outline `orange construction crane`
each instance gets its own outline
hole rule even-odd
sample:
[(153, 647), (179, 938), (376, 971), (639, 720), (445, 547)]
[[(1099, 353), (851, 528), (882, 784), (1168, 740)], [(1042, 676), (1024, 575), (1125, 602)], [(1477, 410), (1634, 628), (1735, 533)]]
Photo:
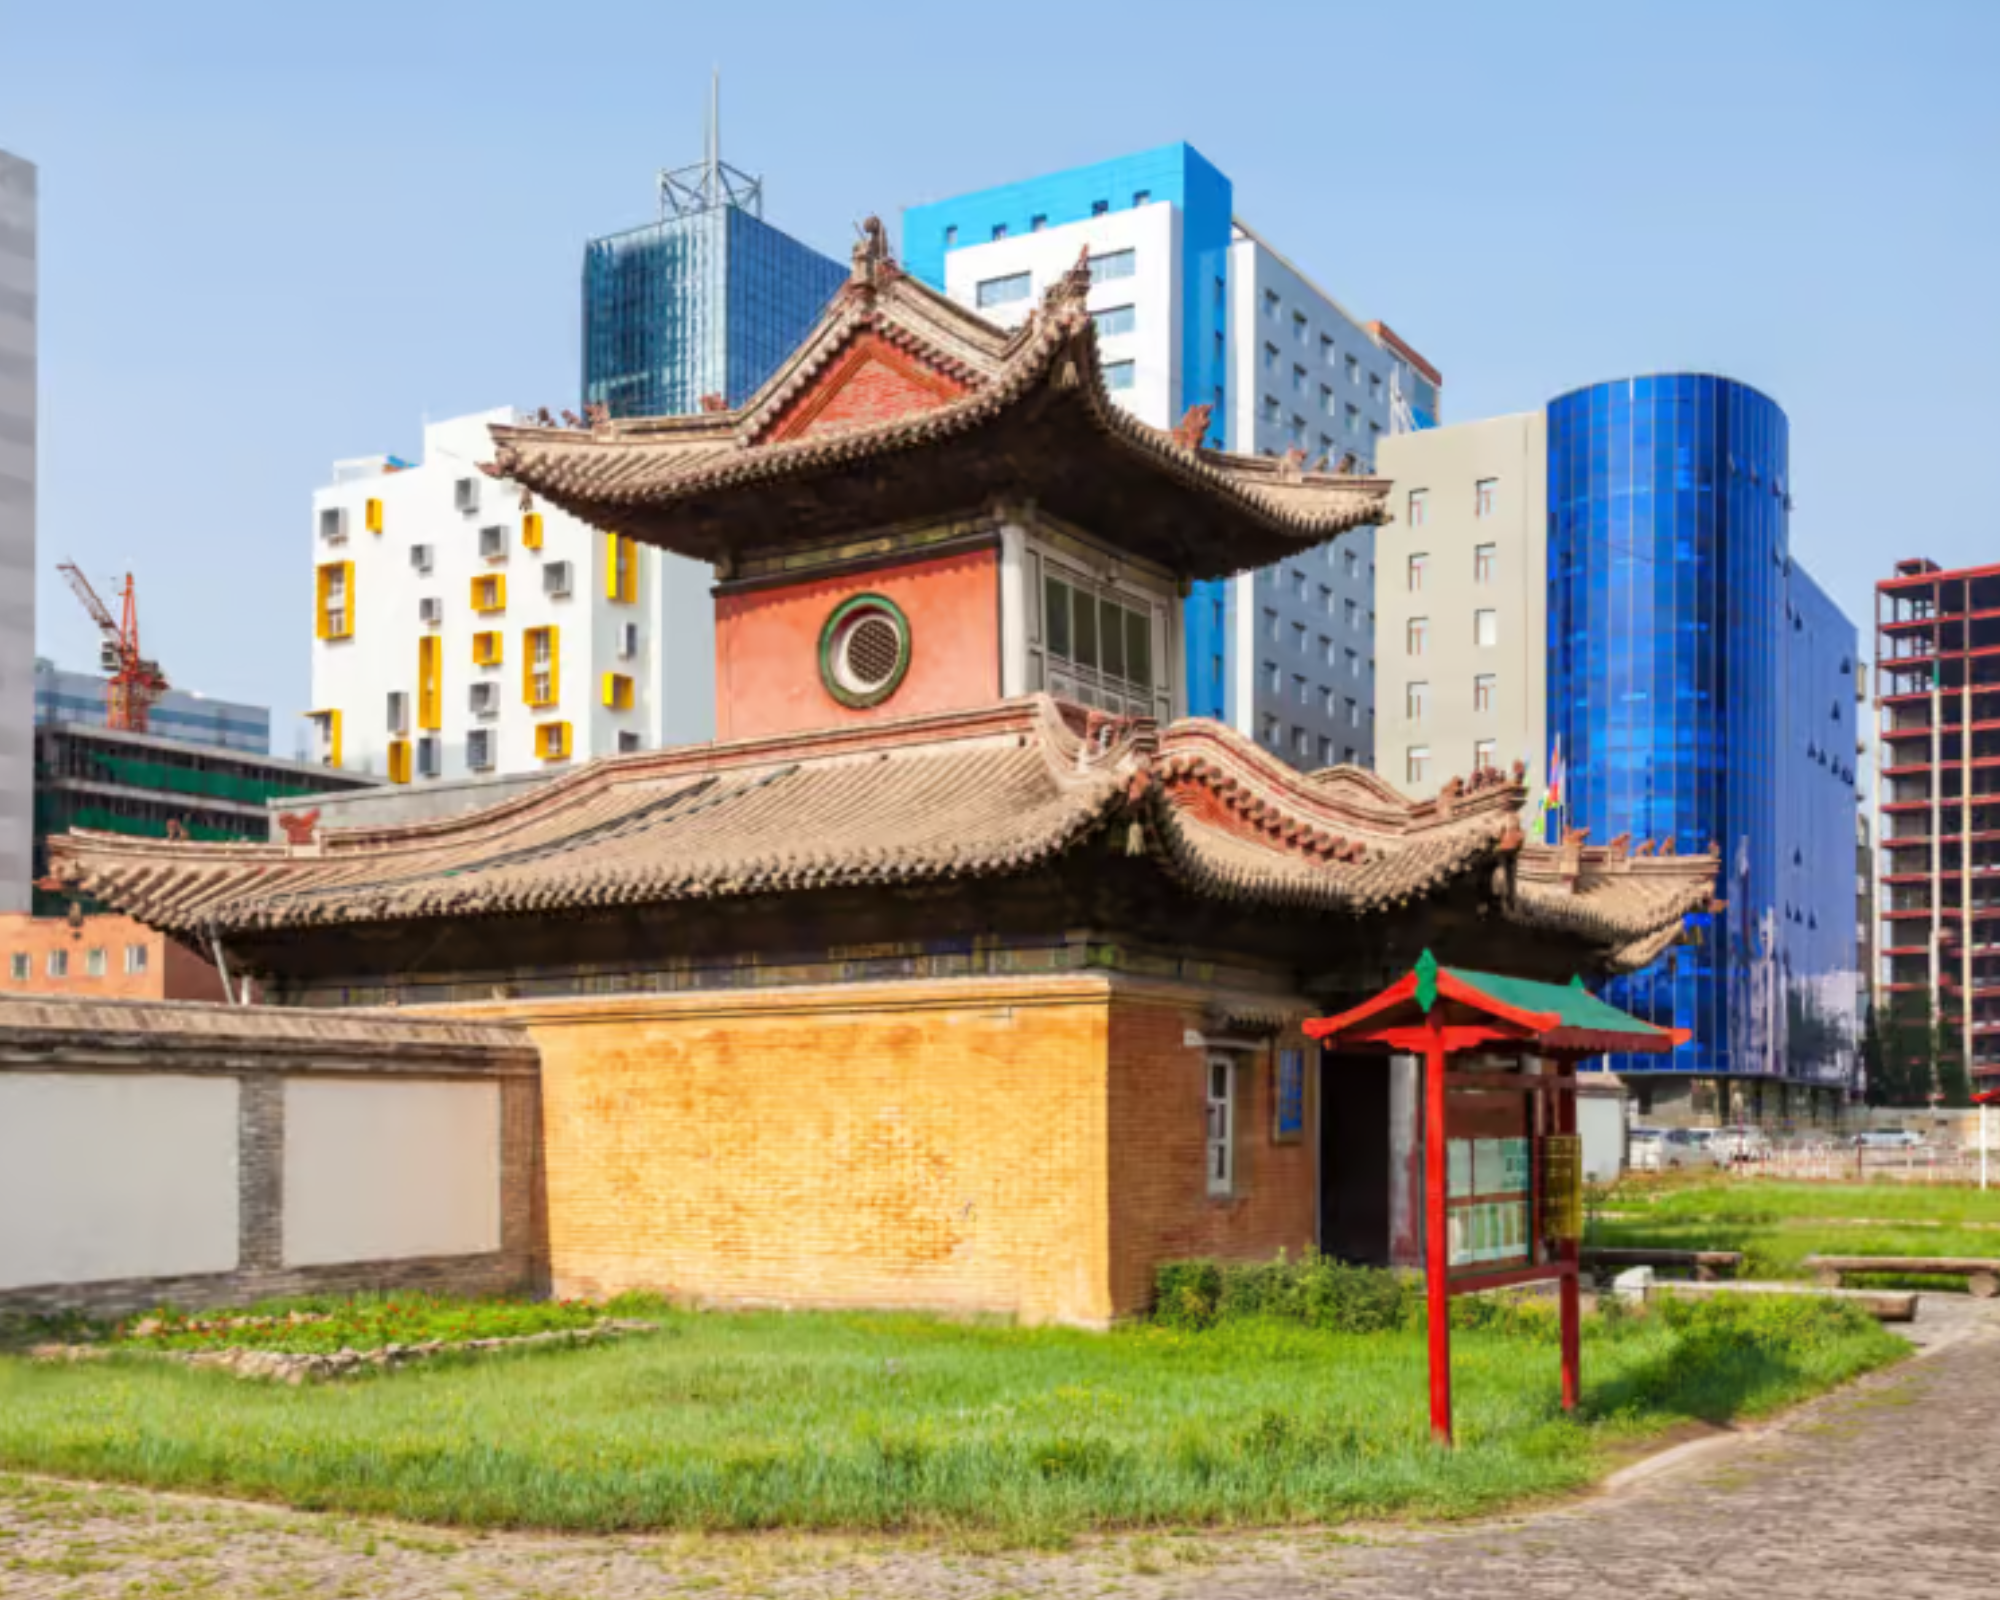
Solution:
[(125, 575), (122, 597), (122, 620), (116, 620), (77, 566), (66, 562), (58, 567), (102, 633), (100, 663), (109, 680), (107, 684), (107, 727), (140, 733), (148, 732), (150, 708), (169, 685), (157, 663), (141, 656), (135, 586), (131, 573)]

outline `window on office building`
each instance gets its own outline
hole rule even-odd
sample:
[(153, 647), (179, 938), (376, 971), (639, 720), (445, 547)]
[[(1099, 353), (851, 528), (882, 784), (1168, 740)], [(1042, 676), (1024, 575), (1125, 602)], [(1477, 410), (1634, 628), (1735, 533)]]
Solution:
[(1347, 723), (1350, 727), (1359, 728), (1362, 723), (1361, 705), (1358, 701), (1350, 698), (1345, 702)]
[(979, 282), (976, 288), (975, 296), (977, 307), (988, 308), (1026, 300), (1032, 293), (1032, 275), (1026, 271)]
[(1004, 240), (1008, 235), (1008, 226), (1004, 223), (994, 224), (991, 230), (991, 238), (995, 241)]
[(1350, 354), (1346, 357), (1345, 364), (1348, 381), (1353, 384), (1358, 385), (1361, 380), (1361, 370), (1358, 358)]
[(1265, 371), (1277, 371), (1279, 354), (1277, 346), (1267, 342), (1263, 348), (1263, 360)]
[(1130, 334), (1135, 330), (1136, 322), (1135, 306), (1129, 304), (1121, 306), (1107, 308), (1091, 313), (1097, 334), (1101, 338)]
[(1303, 706), (1311, 704), (1311, 696), (1307, 679), (1303, 675), (1293, 674), (1293, 681), (1294, 697), (1297, 703)]
[(1308, 343), (1309, 335), (1308, 319), (1304, 314), (1294, 311), (1293, 316), (1293, 331), (1297, 342), (1303, 346)]
[(1475, 516), (1482, 519), (1492, 515), (1494, 507), (1494, 498), (1498, 479), (1486, 479), (1477, 481), (1475, 488)]
[(1412, 681), (1406, 687), (1406, 699), (1405, 714), (1407, 723), (1419, 725), (1426, 721), (1428, 705), (1428, 683)]
[(1349, 649), (1344, 652), (1347, 670), (1349, 677), (1359, 679), (1362, 675), (1362, 664), (1361, 659), (1357, 651)]
[(1319, 343), (1321, 360), (1330, 367), (1335, 363), (1337, 354), (1335, 343), (1331, 336), (1322, 334)]
[(1262, 418), (1265, 422), (1274, 424), (1280, 422), (1282, 415), (1282, 406), (1277, 397), (1268, 394), (1263, 397), (1262, 406)]
[(58, 949), (48, 952), (45, 965), (46, 976), (50, 978), (65, 978), (68, 974), (68, 953), (66, 949)]
[(1260, 737), (1263, 742), (1275, 748), (1282, 737), (1282, 725), (1280, 720), (1275, 714), (1264, 713), (1260, 720)]
[(1133, 202), (1134, 207), (1144, 206), (1150, 202), (1150, 190), (1136, 190), (1133, 196)]
[(1036, 214), (1031, 217), (1031, 232), (1037, 232), (1044, 231), (1047, 226), (1048, 219), (1046, 214)]
[(1359, 629), (1361, 625), (1361, 612), (1358, 603), (1352, 599), (1344, 599), (1342, 603), (1345, 623), (1350, 630)]
[(1308, 632), (1305, 624), (1301, 623), (1292, 623), (1293, 640), (1296, 651), (1301, 654), (1306, 653), (1308, 648)]
[(1266, 690), (1274, 696), (1281, 692), (1282, 678), (1281, 669), (1275, 661), (1265, 661), (1263, 665)]
[(1342, 549), (1341, 554), (1342, 562), (1345, 573), (1349, 579), (1358, 580), (1359, 576), (1359, 557), (1353, 549)]
[(1296, 393), (1303, 395), (1306, 391), (1306, 370), (1303, 366), (1295, 364), (1293, 368), (1293, 388)]
[(1317, 690), (1323, 714), (1331, 720), (1335, 715), (1340, 698), (1334, 689), (1323, 685)]
[(1475, 583), (1479, 585), (1489, 585), (1495, 580), (1497, 564), (1497, 546), (1489, 543), (1475, 546)]
[(1350, 434), (1356, 434), (1360, 432), (1361, 417), (1358, 406), (1348, 402), (1344, 409), (1344, 430)]
[(1108, 200), (1098, 199), (1091, 202), (1091, 216), (1099, 216), (1107, 214), (1111, 206)]
[(1327, 585), (1319, 585), (1319, 598), (1322, 610), (1329, 616), (1336, 615), (1336, 599), (1333, 589)]
[(1409, 491), (1407, 525), (1412, 529), (1426, 525), (1427, 517), (1427, 491), (1421, 489)]
[(1413, 746), (1408, 748), (1406, 755), (1406, 781), (1412, 783), (1421, 783), (1427, 780), (1430, 752), (1428, 746)]
[(1292, 569), (1289, 574), (1295, 597), (1299, 602), (1305, 602), (1309, 595), (1309, 581), (1306, 573), (1297, 569)]
[(1326, 665), (1333, 666), (1337, 664), (1336, 647), (1332, 639), (1325, 635), (1320, 635), (1318, 641), (1322, 658)]
[(944, 241), (948, 249), (955, 246), (957, 241), (958, 229), (954, 224), (946, 227), (944, 231)]
[(1368, 390), (1371, 400), (1380, 401), (1383, 393), (1383, 380), (1380, 374), (1370, 372), (1368, 380)]
[(1480, 610), (1475, 613), (1475, 642), (1478, 647), (1489, 648), (1497, 646), (1498, 640), (1497, 611), (1492, 610)]
[(1265, 608), (1264, 615), (1266, 634), (1267, 638), (1273, 642), (1277, 642), (1282, 638), (1279, 614), (1274, 608)]
[(1309, 759), (1311, 754), (1311, 734), (1304, 728), (1293, 724), (1292, 730), (1293, 751), (1300, 759)]
[(1091, 255), (1088, 265), (1090, 283), (1093, 285), (1134, 276), (1136, 272), (1136, 252), (1131, 249)]
[(1428, 561), (1427, 553), (1416, 552), (1408, 555), (1407, 562), (1407, 587), (1409, 592), (1421, 592), (1424, 587)]
[(1475, 773), (1493, 770), (1496, 764), (1496, 741), (1488, 739), (1474, 742), (1473, 769)]
[(1275, 318), (1279, 312), (1280, 304), (1280, 297), (1275, 291), (1265, 290), (1263, 297), (1263, 309), (1266, 316)]
[(1320, 401), (1320, 409), (1326, 416), (1338, 416), (1337, 404), (1333, 389), (1328, 385), (1322, 384), (1319, 389)]
[(1136, 385), (1136, 366), (1133, 360), (1106, 363), (1102, 369), (1105, 387), (1108, 391), (1129, 390)]
[(1490, 712), (1494, 706), (1496, 683), (1496, 676), (1492, 674), (1477, 674), (1474, 679), (1474, 712)]
[(1406, 652), (1409, 656), (1418, 657), (1425, 655), (1428, 635), (1428, 618), (1410, 618), (1406, 627)]
[(1318, 741), (1318, 762), (1323, 767), (1332, 766), (1335, 761), (1335, 747), (1331, 736), (1321, 735)]

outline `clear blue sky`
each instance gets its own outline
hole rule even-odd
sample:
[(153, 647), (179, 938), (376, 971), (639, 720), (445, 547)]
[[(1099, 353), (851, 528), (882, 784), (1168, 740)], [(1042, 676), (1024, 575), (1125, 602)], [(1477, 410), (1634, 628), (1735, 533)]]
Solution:
[(70, 556), (94, 574), (138, 573), (147, 643), (179, 685), (274, 706), (276, 750), (289, 755), (309, 687), (310, 495), (336, 456), (417, 449), (420, 420), (503, 404), (576, 403), (578, 254), (585, 237), (648, 219), (654, 169), (698, 158), (709, 67), (723, 71), (725, 155), (767, 179), (767, 217), (809, 243), (842, 254), (858, 217), (1183, 138), (1233, 176), (1238, 210), (1360, 316), (1386, 319), (1444, 369), (1449, 420), (1532, 408), (1566, 387), (1645, 370), (1712, 369), (1766, 389), (1792, 418), (1795, 549), (1866, 630), (1872, 581), (1898, 556), (2000, 561), (2000, 0), (1720, 0), (1320, 4), (695, 4), (672, 0), (414, 0), (314, 5), (0, 0), (0, 145), (41, 164), (43, 283), (40, 650), (76, 667), (95, 661), (92, 631), (52, 569)]

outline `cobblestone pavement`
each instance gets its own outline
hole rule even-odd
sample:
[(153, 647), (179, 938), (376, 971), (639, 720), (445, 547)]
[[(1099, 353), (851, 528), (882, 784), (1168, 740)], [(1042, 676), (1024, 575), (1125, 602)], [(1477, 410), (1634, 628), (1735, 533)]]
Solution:
[(695, 1595), (921, 1600), (1053, 1600), (1106, 1595), (1276, 1600), (1552, 1600), (1612, 1588), (1622, 1596), (1835, 1600), (1892, 1593), (1900, 1600), (2000, 1595), (2000, 1550), (1992, 1536), (1993, 1486), (2000, 1483), (2000, 1319), (1961, 1300), (1926, 1304), (1927, 1331), (1946, 1340), (1926, 1358), (1821, 1401), (1767, 1431), (1700, 1450), (1568, 1508), (1452, 1529), (1122, 1538), (1055, 1554), (835, 1539), (582, 1539), (459, 1535), (181, 1497), (0, 1476), (0, 1597), (41, 1600), (150, 1596), (494, 1597), (498, 1600), (635, 1600)]

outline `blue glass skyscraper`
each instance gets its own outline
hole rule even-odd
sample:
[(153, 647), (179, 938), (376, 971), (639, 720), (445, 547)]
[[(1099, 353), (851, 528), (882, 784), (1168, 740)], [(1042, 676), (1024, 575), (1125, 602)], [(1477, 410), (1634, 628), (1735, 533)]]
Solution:
[(1854, 628), (1790, 555), (1788, 420), (1768, 396), (1724, 378), (1673, 374), (1600, 384), (1559, 397), (1548, 406), (1548, 724), (1566, 763), (1566, 823), (1601, 841), (1622, 835), (1671, 841), (1681, 852), (1720, 849), (1722, 908), (1655, 964), (1610, 984), (1606, 998), (1656, 1023), (1693, 1030), (1693, 1044), (1667, 1058), (1613, 1058), (1613, 1070), (1847, 1083), (1856, 1064), (1854, 889), (1847, 873), (1855, 816), (1853, 697)]
[(692, 414), (706, 395), (721, 395), (729, 406), (740, 405), (803, 339), (848, 273), (845, 266), (800, 243), (761, 219), (761, 183), (720, 162), (712, 112), (709, 153), (702, 165), (660, 175), (661, 220), (587, 243), (583, 267), (583, 395), (585, 404), (603, 404), (614, 417)]

